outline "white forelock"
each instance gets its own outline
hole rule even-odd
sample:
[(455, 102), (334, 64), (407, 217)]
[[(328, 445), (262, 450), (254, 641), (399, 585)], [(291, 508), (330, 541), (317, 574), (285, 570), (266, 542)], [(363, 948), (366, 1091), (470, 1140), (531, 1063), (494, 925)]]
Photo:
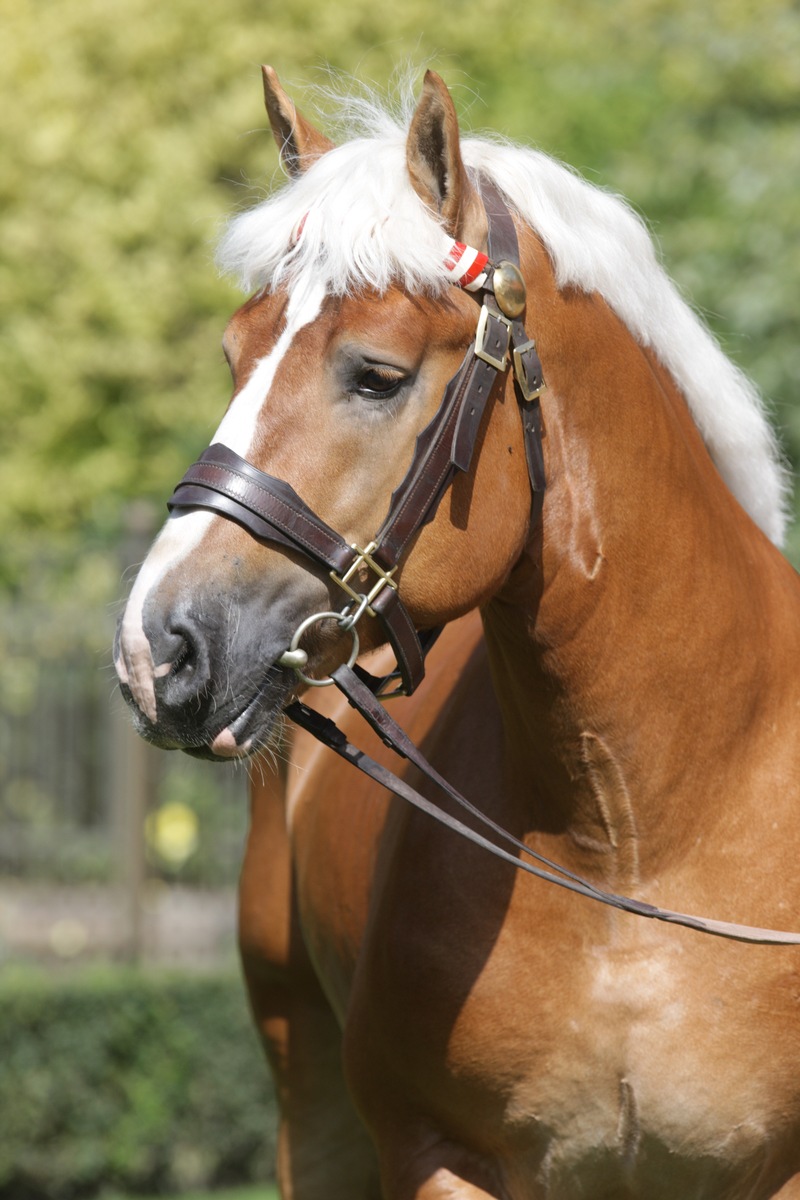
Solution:
[[(467, 169), (484, 171), (499, 186), (518, 215), (538, 233), (550, 253), (558, 283), (600, 293), (643, 346), (651, 347), (679, 384), (719, 472), (741, 504), (775, 544), (783, 541), (788, 483), (779, 448), (755, 386), (730, 361), (660, 267), (648, 229), (624, 201), (592, 185), (542, 152), (502, 142), (464, 138), (460, 146)], [(382, 293), (392, 283), (434, 295), (449, 286), (442, 250), (443, 230), (412, 189), (405, 164), (406, 129), (377, 107), (370, 117), (373, 135), (356, 137), (324, 155), (312, 168), (262, 203), (233, 219), (221, 244), (218, 259), (223, 270), (237, 275), (246, 290), (295, 282), (312, 275), (333, 294), (347, 294), (368, 287)]]

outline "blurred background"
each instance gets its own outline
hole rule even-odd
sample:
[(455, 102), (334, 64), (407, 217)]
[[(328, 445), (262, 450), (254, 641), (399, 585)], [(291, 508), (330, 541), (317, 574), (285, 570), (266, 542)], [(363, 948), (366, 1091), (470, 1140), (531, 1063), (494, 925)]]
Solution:
[[(448, 81), (467, 130), (488, 129), (537, 145), (604, 187), (623, 193), (649, 221), (671, 275), (766, 397), (792, 467), (800, 462), (798, 291), (800, 284), (800, 12), (794, 0), (534, 0), (515, 8), (502, 0), (336, 0), (225, 0), (0, 0), (0, 420), (0, 1200), (181, 1193), (249, 1186), (236, 1196), (270, 1196), (275, 1107), (248, 1019), (234, 953), (235, 883), (247, 821), (245, 776), (239, 771), (152, 751), (132, 735), (114, 688), (110, 648), (116, 614), (175, 483), (215, 429), (230, 391), (219, 339), (239, 296), (213, 267), (214, 244), (226, 216), (258, 199), (280, 179), (262, 103), (259, 63), (271, 62), (301, 107), (314, 114), (313, 85), (326, 83), (330, 68), (385, 93), (410, 68), (418, 83), (431, 65)], [(800, 561), (800, 531), (794, 522), (787, 554)]]

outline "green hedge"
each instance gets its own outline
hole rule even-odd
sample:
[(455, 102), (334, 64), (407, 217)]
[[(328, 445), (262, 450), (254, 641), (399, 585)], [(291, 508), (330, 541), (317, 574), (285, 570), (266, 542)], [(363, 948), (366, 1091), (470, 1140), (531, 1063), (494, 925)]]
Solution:
[(247, 1009), (243, 985), (235, 975), (193, 976), (105, 969), (67, 979), (36, 974), (12, 975), (0, 982), (0, 1200), (69, 1200), (100, 1195), (106, 1190), (160, 1192), (265, 1180), (273, 1176), (276, 1113), (267, 1071)]

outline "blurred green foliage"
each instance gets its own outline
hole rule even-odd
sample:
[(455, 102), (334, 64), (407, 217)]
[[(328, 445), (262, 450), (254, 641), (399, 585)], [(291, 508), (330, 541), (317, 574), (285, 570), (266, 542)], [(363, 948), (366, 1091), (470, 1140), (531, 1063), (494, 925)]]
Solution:
[(94, 969), (72, 978), (34, 973), (6, 973), (0, 991), (0, 1200), (74, 1200), (107, 1192), (166, 1192), (268, 1180), (273, 1174), (276, 1111), (266, 1071), (239, 978), (226, 975), (179, 976), (161, 973)]
[(196, 843), (184, 857), (166, 854), (157, 839), (148, 839), (147, 852), (149, 873), (167, 882), (206, 887), (222, 887), (236, 883), (239, 876), (249, 820), (249, 811), (245, 801), (247, 793), (247, 777), (243, 771), (209, 769), (208, 763), (173, 754), (161, 756), (162, 769), (158, 784), (159, 807), (154, 810), (154, 815), (182, 808), (191, 815), (196, 827)]
[(663, 245), (668, 267), (774, 404), (794, 463), (800, 459), (800, 412), (795, 399), (800, 360), (796, 323), (800, 244), (796, 181), (800, 172), (800, 8), (787, 0), (543, 0), (520, 9), (495, 0), (455, 0), (444, 7), (429, 0), (340, 0), (335, 6), (314, 0), (232, 0), (224, 6), (189, 0), (0, 0), (5, 57), (0, 108), (0, 392), (2, 577), (14, 585), (47, 537), (68, 545), (68, 577), (84, 553), (117, 542), (124, 505), (133, 496), (161, 503), (216, 426), (229, 389), (219, 344), (224, 322), (239, 297), (216, 275), (211, 250), (222, 218), (272, 185), (277, 163), (261, 105), (258, 63), (270, 60), (303, 103), (296, 81), (324, 81), (323, 64), (384, 86), (400, 64), (433, 65), (446, 75), (468, 128), (489, 128), (536, 144), (569, 162), (596, 182), (625, 193), (650, 221)]

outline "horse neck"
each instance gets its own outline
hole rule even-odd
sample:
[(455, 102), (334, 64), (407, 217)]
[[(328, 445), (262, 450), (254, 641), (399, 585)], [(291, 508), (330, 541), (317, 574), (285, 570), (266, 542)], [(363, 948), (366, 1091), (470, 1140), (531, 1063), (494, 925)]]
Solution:
[(698, 796), (704, 797), (703, 819), (713, 820), (715, 798), (728, 799), (719, 776), (736, 766), (757, 697), (769, 683), (770, 655), (741, 653), (753, 640), (754, 611), (763, 636), (769, 624), (771, 574), (784, 563), (723, 486), (672, 377), (631, 336), (599, 297), (536, 289), (541, 328), (535, 331), (548, 383), (543, 405), (548, 485), (542, 524), (503, 589), (483, 611), (495, 684), (505, 723), (511, 784), (531, 823), (594, 845), (605, 838), (615, 844), (637, 830), (629, 874), (637, 875), (639, 843), (650, 825), (661, 832), (647, 843), (671, 846), (673, 854), (697, 834)]

